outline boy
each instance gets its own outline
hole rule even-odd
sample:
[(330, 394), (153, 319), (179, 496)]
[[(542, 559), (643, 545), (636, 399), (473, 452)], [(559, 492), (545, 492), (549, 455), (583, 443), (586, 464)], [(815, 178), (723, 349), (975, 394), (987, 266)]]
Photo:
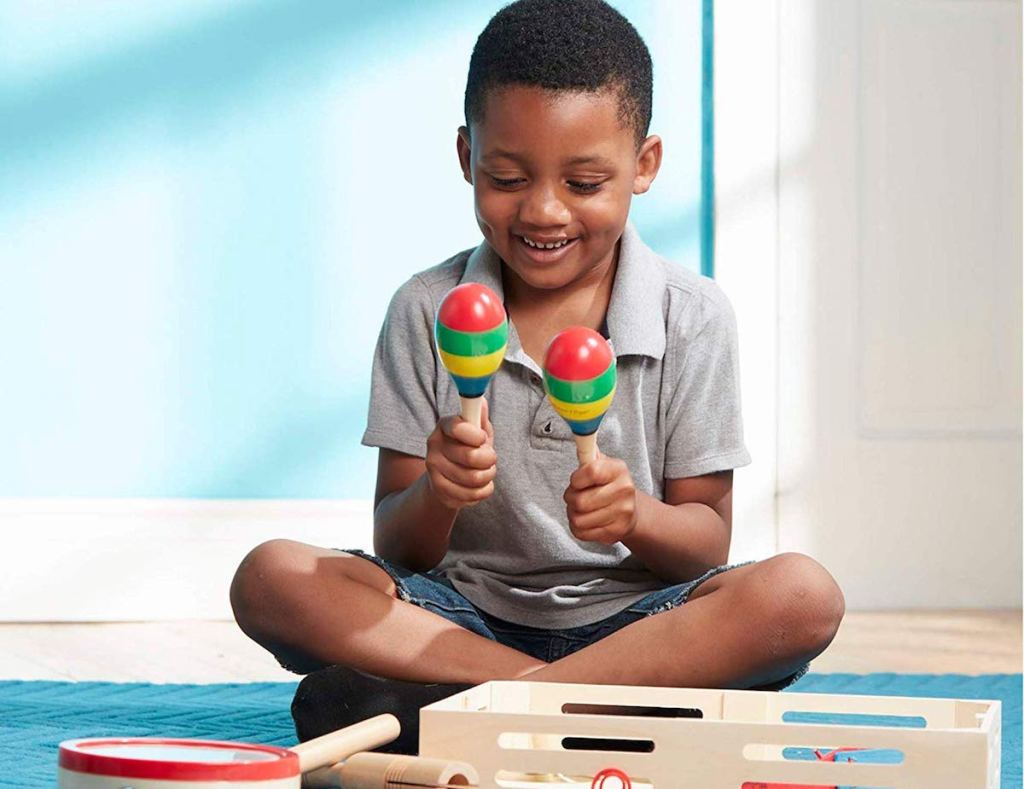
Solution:
[[(458, 131), (457, 150), (463, 176), (472, 185), (483, 244), (411, 278), (392, 299), (376, 351), (366, 444), (380, 448), (374, 522), (375, 557), (279, 540), (259, 546), (240, 565), (230, 595), (241, 629), (299, 673), (337, 666), (303, 682), (294, 708), (302, 737), (396, 706), (409, 726), (419, 706), (468, 685), (495, 679), (674, 686), (747, 687), (788, 685), (831, 642), (843, 614), (843, 596), (830, 575), (809, 557), (789, 554), (738, 567), (726, 567), (730, 539), (732, 469), (750, 462), (742, 441), (733, 315), (715, 283), (656, 257), (627, 222), (631, 197), (647, 191), (660, 168), (662, 141), (648, 133), (651, 109), (651, 61), (645, 45), (627, 19), (600, 0), (520, 0), (497, 13), (475, 43), (466, 90), (466, 125)], [(504, 299), (511, 323), (507, 359), (490, 384), (482, 429), (460, 419), (456, 389), (437, 360), (431, 331), (438, 302), (451, 287), (470, 280), (487, 284)], [(600, 457), (578, 469), (572, 435), (544, 398), (539, 367), (547, 340), (568, 325), (585, 325), (609, 336), (618, 361), (618, 392), (599, 432)]]

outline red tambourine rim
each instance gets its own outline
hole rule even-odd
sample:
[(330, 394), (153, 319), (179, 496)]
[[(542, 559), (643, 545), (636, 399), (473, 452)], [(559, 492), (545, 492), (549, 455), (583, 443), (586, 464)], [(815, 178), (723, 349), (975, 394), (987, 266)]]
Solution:
[(591, 785), (591, 789), (605, 789), (605, 781), (609, 778), (615, 778), (619, 780), (622, 789), (632, 789), (632, 784), (628, 774), (616, 767), (601, 769), (594, 777)]
[[(280, 747), (218, 741), (151, 738), (110, 738), (106, 739), (83, 739), (64, 742), (59, 747), (59, 767), (74, 772), (122, 778), (197, 781), (267, 780), (292, 777), (300, 775), (298, 754)], [(278, 756), (274, 760), (247, 762), (218, 763), (163, 761), (97, 754), (88, 749), (112, 745), (160, 745), (253, 751)]]

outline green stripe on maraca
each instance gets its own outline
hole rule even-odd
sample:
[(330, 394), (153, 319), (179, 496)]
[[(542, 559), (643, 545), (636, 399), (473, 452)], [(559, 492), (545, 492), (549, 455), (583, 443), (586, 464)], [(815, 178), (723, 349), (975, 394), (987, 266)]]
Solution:
[(544, 375), (546, 388), (550, 396), (566, 403), (588, 403), (605, 397), (614, 390), (616, 383), (616, 367), (614, 360), (603, 373), (593, 378), (585, 380), (569, 381), (556, 377), (545, 371)]
[(490, 330), (479, 332), (465, 332), (451, 329), (443, 325), (439, 320), (435, 322), (435, 335), (439, 349), (446, 353), (458, 356), (483, 356), (496, 352), (507, 345), (508, 335), (508, 326), (507, 321), (502, 323)]

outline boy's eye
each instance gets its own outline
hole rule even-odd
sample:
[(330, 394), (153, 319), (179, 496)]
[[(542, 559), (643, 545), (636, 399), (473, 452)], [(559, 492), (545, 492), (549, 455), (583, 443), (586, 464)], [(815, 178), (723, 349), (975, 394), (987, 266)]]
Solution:
[(519, 185), (525, 181), (525, 179), (517, 177), (511, 178), (501, 178), (493, 175), (489, 177), (495, 185), (502, 188), (511, 188)]
[[(522, 177), (512, 177), (504, 178), (494, 175), (489, 176), (491, 181), (496, 187), (506, 189), (513, 189), (525, 183), (527, 179)], [(602, 186), (602, 182), (590, 182), (570, 180), (566, 182), (569, 186), (573, 190), (583, 194), (592, 193), (598, 191)]]

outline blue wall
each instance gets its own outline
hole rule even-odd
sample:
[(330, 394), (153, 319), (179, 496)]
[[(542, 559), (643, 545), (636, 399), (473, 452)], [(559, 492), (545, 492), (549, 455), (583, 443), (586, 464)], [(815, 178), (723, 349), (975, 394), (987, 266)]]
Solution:
[[(407, 2), (175, 2), (115, 3), (85, 0), (71, 4), (0, 4), (0, 497), (370, 497), (376, 453), (358, 445), (365, 418), (371, 352), (389, 296), (405, 277), (478, 242), (470, 188), (459, 175), (454, 145), (469, 54), (478, 32), (501, 3), (446, 0)], [(651, 193), (634, 202), (634, 219), (652, 247), (690, 267), (700, 268), (701, 168), (701, 0), (616, 1), (653, 50), (656, 82), (653, 130), (666, 141), (666, 163)]]

